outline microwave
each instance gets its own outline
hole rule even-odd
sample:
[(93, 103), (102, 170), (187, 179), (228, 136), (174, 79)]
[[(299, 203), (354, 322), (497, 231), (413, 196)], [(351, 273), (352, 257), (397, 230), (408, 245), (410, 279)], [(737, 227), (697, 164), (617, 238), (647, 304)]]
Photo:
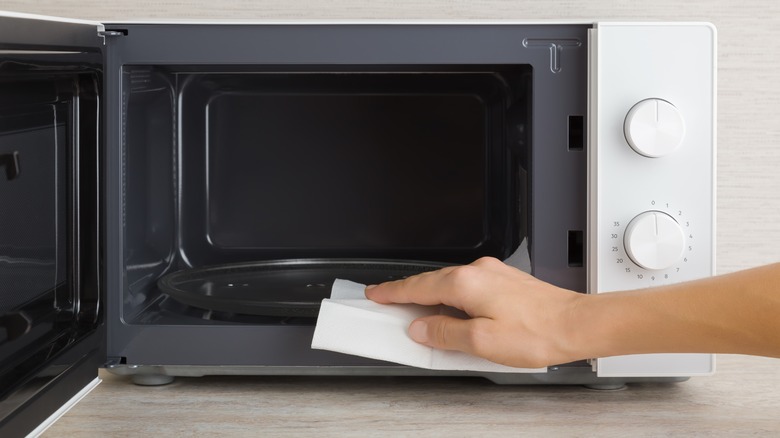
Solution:
[(0, 336), (1, 419), (7, 430), (29, 430), (97, 384), (97, 368), (132, 377), (139, 384), (165, 384), (175, 377), (220, 374), (263, 375), (476, 375), (509, 384), (580, 384), (610, 388), (630, 382), (669, 382), (714, 372), (714, 357), (706, 354), (660, 354), (597, 358), (524, 373), (443, 372), (419, 369), (310, 348), (318, 307), (336, 277), (372, 284), (489, 256), (517, 264), (542, 280), (583, 293), (605, 293), (690, 280), (714, 274), (715, 213), (716, 31), (707, 23), (499, 22), (434, 22), (102, 23), (6, 13), (0, 17)]

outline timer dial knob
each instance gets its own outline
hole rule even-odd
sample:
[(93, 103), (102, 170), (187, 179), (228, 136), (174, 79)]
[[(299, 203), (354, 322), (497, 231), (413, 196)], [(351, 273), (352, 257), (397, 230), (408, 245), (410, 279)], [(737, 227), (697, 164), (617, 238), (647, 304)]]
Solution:
[(672, 217), (665, 213), (658, 211), (647, 211), (635, 217), (629, 224), (624, 235), (624, 245), (629, 256), (637, 265), (649, 270), (661, 270), (671, 267), (681, 259), (685, 246), (685, 236), (681, 227)]
[(624, 132), (626, 139), (633, 150), (646, 157), (656, 158), (671, 154), (679, 148), (685, 134), (685, 124), (681, 113), (673, 104), (661, 99), (652, 98), (641, 101), (632, 107), (624, 120)]

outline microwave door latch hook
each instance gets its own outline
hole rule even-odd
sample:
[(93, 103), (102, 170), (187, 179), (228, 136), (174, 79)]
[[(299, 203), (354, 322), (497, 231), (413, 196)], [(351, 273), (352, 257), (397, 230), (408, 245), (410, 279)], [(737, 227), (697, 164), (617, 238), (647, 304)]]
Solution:
[(580, 47), (582, 44), (579, 39), (567, 38), (552, 39), (542, 38), (525, 38), (522, 43), (524, 48), (540, 48), (549, 50), (550, 62), (550, 69), (553, 74), (561, 72), (561, 57), (565, 47)]

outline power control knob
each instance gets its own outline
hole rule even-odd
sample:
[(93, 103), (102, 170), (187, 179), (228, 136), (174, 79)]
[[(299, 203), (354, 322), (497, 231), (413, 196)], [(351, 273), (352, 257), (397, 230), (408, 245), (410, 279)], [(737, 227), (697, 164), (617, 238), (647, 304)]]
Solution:
[(658, 211), (647, 211), (635, 217), (629, 224), (624, 235), (624, 245), (628, 255), (637, 265), (649, 270), (661, 270), (671, 267), (681, 259), (685, 246), (685, 236), (681, 227), (672, 217), (665, 213)]
[(626, 139), (633, 150), (646, 157), (656, 158), (671, 154), (679, 148), (685, 134), (685, 124), (681, 113), (673, 104), (661, 99), (652, 98), (641, 101), (632, 107), (628, 113), (624, 122), (624, 132)]

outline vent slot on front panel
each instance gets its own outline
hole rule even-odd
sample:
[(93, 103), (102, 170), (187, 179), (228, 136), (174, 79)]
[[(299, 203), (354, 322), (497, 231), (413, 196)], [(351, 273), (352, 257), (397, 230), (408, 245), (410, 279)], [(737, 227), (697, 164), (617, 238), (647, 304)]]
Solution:
[(584, 234), (582, 230), (568, 230), (568, 267), (582, 267), (584, 264)]
[(584, 117), (580, 115), (570, 115), (568, 119), (568, 149), (571, 151), (580, 151), (584, 150), (585, 137), (584, 122)]

